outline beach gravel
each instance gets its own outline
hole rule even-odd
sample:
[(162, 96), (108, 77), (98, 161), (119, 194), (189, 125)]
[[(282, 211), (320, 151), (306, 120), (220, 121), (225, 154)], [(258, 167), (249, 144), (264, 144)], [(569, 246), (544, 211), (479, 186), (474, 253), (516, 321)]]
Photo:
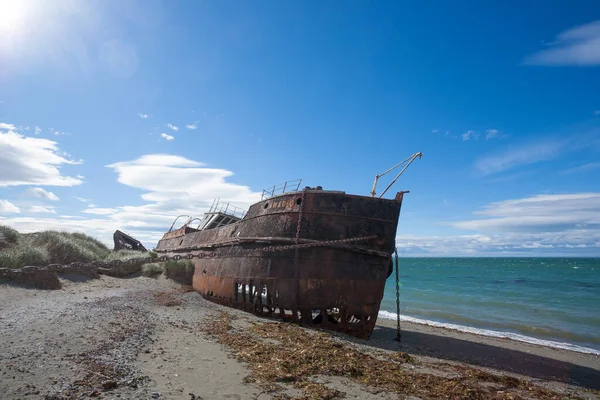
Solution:
[[(254, 316), (207, 302), (196, 293), (162, 277), (152, 278), (137, 276), (128, 278), (72, 276), (70, 280), (61, 278), (61, 290), (40, 290), (0, 284), (0, 398), (5, 399), (248, 399), (299, 398), (304, 394), (295, 387), (282, 385), (284, 392), (270, 393), (251, 379), (253, 369), (236, 359), (234, 352), (214, 336), (206, 333), (206, 323), (226, 312), (235, 317), (237, 330), (267, 321)], [(588, 399), (598, 399), (593, 383), (600, 375), (600, 363), (597, 356), (550, 350), (508, 341), (473, 338), (461, 333), (443, 332), (405, 324), (403, 351), (407, 351), (419, 361), (416, 365), (405, 364), (408, 371), (439, 376), (460, 376), (466, 365), (487, 368), (499, 368), (498, 373), (511, 376), (520, 372), (525, 378), (568, 396), (575, 395)], [(397, 399), (397, 395), (372, 387), (366, 387), (342, 377), (318, 375), (307, 380), (307, 384), (326, 385), (331, 393), (354, 399)], [(394, 330), (380, 325), (369, 342), (340, 337), (333, 338), (361, 352), (385, 359), (399, 349), (393, 337)], [(510, 363), (517, 366), (510, 371)]]

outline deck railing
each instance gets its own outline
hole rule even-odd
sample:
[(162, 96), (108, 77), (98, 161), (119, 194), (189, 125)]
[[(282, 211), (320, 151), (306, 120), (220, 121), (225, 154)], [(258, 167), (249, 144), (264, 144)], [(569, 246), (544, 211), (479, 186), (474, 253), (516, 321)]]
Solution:
[(277, 184), (270, 188), (262, 190), (261, 200), (271, 197), (275, 195), (282, 194), (287, 192), (298, 191), (302, 181), (302, 178), (297, 180), (293, 180), (287, 181), (283, 183)]
[(208, 212), (220, 212), (232, 216), (240, 218), (244, 218), (247, 211), (244, 209), (234, 206), (229, 203), (215, 201), (211, 207)]

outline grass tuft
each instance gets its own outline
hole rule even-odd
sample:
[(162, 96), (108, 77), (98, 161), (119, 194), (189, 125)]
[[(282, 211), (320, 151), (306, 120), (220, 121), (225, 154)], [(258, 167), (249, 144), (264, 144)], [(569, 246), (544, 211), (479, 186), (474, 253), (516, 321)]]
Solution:
[(147, 263), (142, 266), (142, 275), (148, 277), (157, 277), (163, 273), (164, 271), (164, 267), (159, 263)]
[(0, 249), (1, 249), (17, 242), (19, 235), (18, 231), (10, 227), (4, 225), (0, 225)]
[(170, 261), (163, 263), (166, 277), (174, 281), (183, 285), (192, 285), (194, 270), (195, 269), (193, 263), (188, 260), (184, 261)]
[(16, 247), (0, 252), (0, 268), (20, 268), (24, 266), (41, 266), (49, 264), (49, 257), (47, 252), (44, 248), (21, 247)]

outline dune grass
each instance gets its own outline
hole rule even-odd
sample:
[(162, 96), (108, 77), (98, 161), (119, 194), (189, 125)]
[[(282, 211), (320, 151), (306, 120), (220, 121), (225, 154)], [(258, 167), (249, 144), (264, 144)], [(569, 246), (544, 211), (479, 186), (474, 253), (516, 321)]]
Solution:
[[(74, 262), (89, 262), (99, 260), (108, 261), (119, 260), (124, 261), (134, 258), (150, 258), (155, 259), (159, 256), (154, 252), (142, 253), (138, 251), (126, 250), (113, 251), (97, 239), (80, 233), (50, 231), (22, 234), (10, 227), (0, 225), (0, 268), (9, 268), (14, 269), (26, 266), (43, 266), (51, 264), (68, 264)], [(144, 276), (151, 277), (157, 277), (164, 273), (165, 277), (183, 285), (191, 285), (194, 272), (194, 266), (189, 260), (181, 261), (156, 262), (144, 264), (141, 269)]]
[(106, 258), (112, 253), (106, 246), (94, 238), (78, 233), (73, 233), (53, 231), (46, 231), (32, 234), (29, 240), (31, 248), (45, 248), (48, 254), (50, 263), (69, 263), (77, 261), (82, 262), (88, 262)]
[(42, 266), (54, 263), (63, 264), (74, 262), (89, 262), (97, 260), (111, 261), (116, 260), (127, 260), (133, 258), (153, 256), (152, 254), (142, 253), (136, 251), (126, 250), (113, 251), (97, 239), (81, 233), (60, 232), (52, 230), (34, 233), (22, 234), (10, 227), (0, 225), (0, 268), (19, 268), (25, 266)]
[(19, 268), (25, 266), (41, 266), (49, 264), (49, 260), (50, 258), (46, 249), (42, 248), (20, 247), (10, 247), (12, 248), (0, 250), (0, 268), (12, 268), (10, 269)]
[(183, 285), (192, 285), (192, 283), (194, 272), (194, 264), (188, 260), (183, 261), (169, 261), (162, 263), (164, 268), (164, 273), (166, 277), (174, 281)]
[(148, 263), (143, 265), (142, 266), (142, 275), (148, 277), (157, 277), (163, 273), (164, 271), (164, 265), (161, 263)]
[(19, 235), (18, 231), (14, 229), (7, 226), (0, 225), (0, 250), (13, 244), (17, 242)]

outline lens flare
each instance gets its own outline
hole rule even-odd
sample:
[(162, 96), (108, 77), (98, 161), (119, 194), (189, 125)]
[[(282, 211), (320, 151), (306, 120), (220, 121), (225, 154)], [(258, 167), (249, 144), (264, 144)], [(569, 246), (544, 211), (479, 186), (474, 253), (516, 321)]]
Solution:
[(0, 0), (0, 35), (7, 35), (18, 33), (24, 26), (29, 12), (32, 5), (29, 1), (23, 0)]

